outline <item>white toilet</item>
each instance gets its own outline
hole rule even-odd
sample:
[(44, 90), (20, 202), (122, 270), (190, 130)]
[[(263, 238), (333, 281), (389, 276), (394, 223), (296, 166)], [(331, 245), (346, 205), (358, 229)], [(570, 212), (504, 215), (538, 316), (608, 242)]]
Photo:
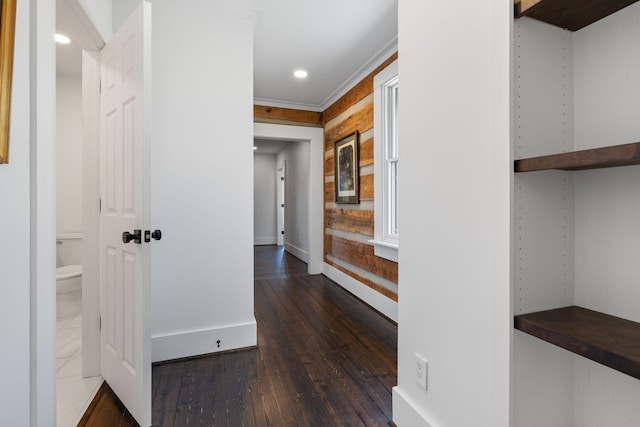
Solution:
[(82, 274), (81, 255), (81, 237), (70, 237), (66, 236), (57, 238), (57, 258), (56, 281), (56, 297), (57, 319), (69, 319), (75, 317), (81, 313), (82, 307)]
[(56, 297), (57, 319), (67, 319), (75, 317), (81, 313), (82, 301), (82, 265), (68, 265), (57, 268), (56, 273)]

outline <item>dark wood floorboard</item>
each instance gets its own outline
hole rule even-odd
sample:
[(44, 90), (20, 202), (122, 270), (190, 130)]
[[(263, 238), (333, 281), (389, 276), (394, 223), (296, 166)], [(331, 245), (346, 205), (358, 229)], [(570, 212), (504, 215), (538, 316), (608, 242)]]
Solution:
[[(300, 426), (388, 426), (391, 419), (391, 389), (397, 382), (397, 326), (325, 277), (308, 275), (306, 264), (275, 246), (256, 246), (255, 251), (255, 314), (258, 326), (258, 348), (160, 364), (153, 366), (153, 427), (218, 426), (235, 427)], [(89, 426), (135, 426), (119, 419), (115, 424), (81, 424)], [(121, 412), (121, 407), (116, 407), (115, 413)]]
[(139, 427), (137, 422), (115, 395), (112, 390), (107, 384), (103, 382), (95, 397), (78, 424), (78, 427)]

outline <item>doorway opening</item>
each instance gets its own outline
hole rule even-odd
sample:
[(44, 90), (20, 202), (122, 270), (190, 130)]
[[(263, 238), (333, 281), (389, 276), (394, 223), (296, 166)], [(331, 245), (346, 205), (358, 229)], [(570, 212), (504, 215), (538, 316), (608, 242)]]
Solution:
[[(91, 168), (87, 163), (94, 153), (93, 143), (86, 133), (86, 99), (85, 88), (91, 76), (83, 75), (83, 51), (98, 51), (103, 44), (102, 39), (79, 6), (74, 1), (56, 0), (56, 31), (68, 37), (72, 43), (56, 45), (56, 53), (57, 177), (56, 194), (57, 204), (56, 244), (57, 266), (62, 268), (61, 273), (56, 274), (57, 299), (56, 358), (56, 411), (57, 425), (61, 427), (75, 426), (101, 384), (99, 352), (99, 292), (97, 278), (98, 267), (91, 264), (98, 258), (97, 249), (91, 250), (91, 242), (98, 237), (98, 232), (92, 230), (90, 219), (92, 214), (92, 195), (86, 191), (93, 185), (90, 176)], [(66, 298), (60, 291), (66, 291), (73, 294), (74, 298)], [(76, 271), (81, 271), (81, 278), (72, 278)]]
[[(296, 161), (304, 170), (306, 177), (302, 183), (297, 179), (292, 178), (293, 161), (288, 161), (285, 170), (285, 208), (286, 212), (285, 235), (284, 244), (288, 251), (295, 251), (296, 247), (302, 249), (307, 253), (293, 253), (298, 257), (305, 256), (309, 274), (321, 274), (323, 266), (323, 227), (324, 189), (323, 170), (324, 164), (323, 129), (312, 127), (281, 125), (262, 123), (254, 123), (254, 140), (298, 142), (292, 146), (305, 147), (307, 151), (305, 159)], [(297, 223), (304, 223), (306, 228), (297, 236), (301, 245), (306, 246), (297, 246), (291, 227)], [(303, 217), (292, 218), (292, 203), (298, 203)], [(304, 199), (295, 198), (287, 199), (286, 193), (294, 194), (303, 194), (303, 188), (306, 195)], [(277, 177), (277, 170), (281, 164), (273, 169), (273, 177)], [(274, 232), (277, 228), (277, 224), (274, 220)], [(293, 190), (296, 185), (299, 191)], [(291, 242), (291, 246), (287, 246), (287, 242)], [(277, 200), (274, 194), (273, 201)]]

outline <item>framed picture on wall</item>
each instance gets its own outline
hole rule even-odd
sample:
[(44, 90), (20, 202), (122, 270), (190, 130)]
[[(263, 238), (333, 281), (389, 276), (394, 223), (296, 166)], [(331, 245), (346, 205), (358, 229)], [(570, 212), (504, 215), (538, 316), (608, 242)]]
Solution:
[(358, 142), (359, 136), (358, 131), (335, 143), (334, 151), (335, 163), (335, 203), (359, 203), (359, 184), (358, 180), (359, 174), (359, 146)]
[(9, 149), (9, 136), (10, 114), (12, 79), (16, 9), (16, 0), (0, 0), (0, 164), (4, 163), (8, 163)]

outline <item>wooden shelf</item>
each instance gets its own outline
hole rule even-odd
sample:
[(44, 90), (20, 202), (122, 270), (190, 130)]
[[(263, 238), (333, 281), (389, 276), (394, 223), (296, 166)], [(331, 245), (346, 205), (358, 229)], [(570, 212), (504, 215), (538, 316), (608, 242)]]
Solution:
[(515, 316), (515, 328), (536, 337), (594, 361), (636, 378), (640, 380), (640, 324), (627, 320), (575, 306)]
[(515, 15), (518, 19), (523, 16), (527, 16), (550, 24), (573, 31), (578, 30), (618, 11), (634, 3), (639, 0), (515, 0)]
[(522, 159), (514, 161), (514, 172), (526, 172), (553, 169), (569, 170), (573, 171), (580, 170), (614, 167), (616, 167), (640, 164), (640, 143), (626, 144), (593, 149), (570, 152), (551, 155)]

